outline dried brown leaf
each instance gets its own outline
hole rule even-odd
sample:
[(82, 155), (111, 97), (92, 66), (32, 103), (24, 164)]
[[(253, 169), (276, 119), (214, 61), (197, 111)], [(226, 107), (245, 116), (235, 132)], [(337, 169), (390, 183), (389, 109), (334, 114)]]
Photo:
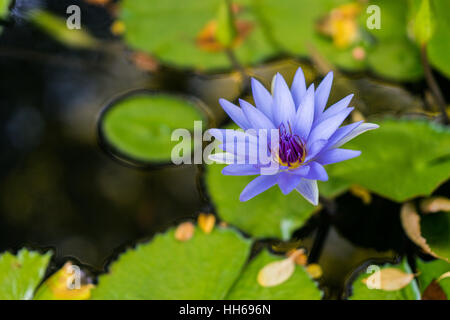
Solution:
[(193, 224), (190, 222), (186, 222), (182, 223), (176, 228), (175, 233), (175, 239), (179, 241), (187, 241), (191, 239), (194, 233), (195, 228)]
[(424, 213), (434, 213), (443, 211), (444, 212), (450, 212), (450, 199), (449, 199), (445, 197), (433, 197), (426, 199), (422, 200), (420, 207), (421, 207), (421, 211)]
[(288, 280), (292, 275), (295, 269), (295, 263), (290, 257), (283, 260), (279, 261), (272, 262), (263, 267), (258, 273), (257, 280), (260, 285), (264, 287), (271, 287), (276, 286)]
[(313, 279), (317, 279), (321, 277), (323, 273), (321, 266), (318, 264), (311, 264), (306, 267), (306, 270), (308, 273)]
[(409, 202), (403, 205), (401, 209), (401, 222), (404, 230), (406, 234), (410, 239), (412, 241), (421, 248), (427, 253), (436, 257), (438, 257), (433, 253), (426, 240), (421, 233), (420, 220), (420, 216), (417, 212), (413, 204)]
[(369, 289), (378, 289), (386, 291), (396, 291), (401, 289), (407, 286), (414, 278), (414, 274), (406, 273), (396, 268), (384, 268), (376, 272), (365, 279), (363, 279), (363, 283), (365, 283)]
[(444, 291), (437, 281), (433, 280), (427, 287), (424, 291), (422, 295), (422, 300), (447, 300), (447, 297)]

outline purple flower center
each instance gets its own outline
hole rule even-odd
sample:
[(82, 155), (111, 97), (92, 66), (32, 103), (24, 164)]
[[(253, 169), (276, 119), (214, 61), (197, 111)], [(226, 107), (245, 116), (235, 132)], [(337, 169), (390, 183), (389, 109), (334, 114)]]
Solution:
[(284, 124), (281, 124), (279, 128), (279, 145), (278, 156), (281, 164), (291, 167), (295, 168), (299, 166), (304, 160), (305, 154), (305, 150), (304, 145), (302, 141), (298, 135), (292, 133), (291, 129), (287, 130), (286, 129)]

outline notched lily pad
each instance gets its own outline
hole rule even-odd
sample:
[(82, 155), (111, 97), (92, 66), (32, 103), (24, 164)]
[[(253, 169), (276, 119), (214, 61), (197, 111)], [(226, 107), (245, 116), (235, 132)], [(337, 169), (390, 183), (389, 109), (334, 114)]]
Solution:
[(44, 275), (51, 257), (51, 253), (41, 254), (37, 252), (24, 249), (21, 249), (15, 256), (8, 252), (1, 254), (0, 257), (0, 300), (28, 300), (33, 298), (34, 292), (41, 281)]

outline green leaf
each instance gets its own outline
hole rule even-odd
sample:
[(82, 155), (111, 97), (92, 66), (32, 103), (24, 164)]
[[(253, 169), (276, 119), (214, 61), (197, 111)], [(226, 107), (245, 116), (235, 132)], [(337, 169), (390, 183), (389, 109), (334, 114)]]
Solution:
[[(450, 272), (450, 264), (444, 261), (440, 260), (436, 260), (427, 262), (418, 259), (416, 260), (418, 276), (418, 281), (421, 293), (423, 293), (430, 283), (434, 280), (438, 280), (440, 276), (447, 272)], [(449, 299), (450, 295), (450, 278), (446, 278), (439, 281), (439, 284), (446, 294)]]
[(446, 0), (433, 0), (434, 16), (436, 23), (435, 31), (432, 38), (428, 44), (427, 49), (428, 56), (432, 65), (443, 73), (450, 79), (450, 41), (447, 40), (450, 39), (450, 1)]
[(49, 12), (39, 10), (35, 10), (30, 13), (30, 20), (38, 27), (56, 40), (67, 46), (76, 48), (91, 49), (98, 46), (97, 40), (87, 32), (82, 29), (69, 29), (66, 24), (66, 20)]
[[(416, 280), (414, 279), (406, 286), (399, 290), (391, 291), (387, 291), (379, 289), (373, 289), (369, 288), (364, 282), (370, 275), (370, 273), (361, 273), (354, 281), (352, 285), (352, 295), (348, 298), (351, 300), (416, 300), (420, 299), (420, 293), (418, 289)], [(395, 268), (400, 270), (406, 273), (412, 273), (405, 259), (400, 265), (395, 265), (387, 264), (379, 268), (382, 269), (388, 268)], [(372, 272), (375, 270), (371, 270)]]
[(368, 55), (368, 64), (370, 68), (378, 74), (384, 77), (398, 81), (413, 81), (422, 77), (423, 73), (419, 52), (415, 46), (407, 39), (396, 39), (394, 40), (385, 40), (376, 45)]
[(118, 260), (111, 265), (108, 274), (100, 276), (98, 285), (92, 292), (92, 299), (224, 299), (228, 291), (239, 275), (249, 255), (251, 243), (236, 232), (230, 229), (215, 228), (212, 233), (206, 234), (196, 227), (193, 237), (184, 243), (174, 239), (174, 229), (170, 230), (164, 234), (158, 234), (150, 243), (138, 245), (136, 249), (130, 250), (120, 256)]
[(0, 18), (5, 18), (7, 16), (10, 3), (10, 0), (0, 0)]
[(43, 278), (46, 269), (51, 257), (50, 251), (43, 255), (36, 252), (23, 249), (18, 252), (16, 256), (6, 252), (0, 256), (0, 300), (28, 300), (33, 298), (34, 291)]
[(261, 194), (245, 202), (239, 201), (239, 196), (244, 188), (256, 176), (226, 176), (222, 175), (221, 171), (224, 166), (217, 164), (211, 164), (207, 169), (206, 180), (209, 192), (218, 214), (223, 220), (236, 226), (255, 237), (280, 237), (284, 239), (288, 239), (293, 231), (301, 226), (317, 208), (308, 203), (299, 193), (295, 191), (286, 196), (282, 194), (277, 185), (273, 187)]
[(143, 162), (170, 162), (172, 149), (177, 145), (188, 150), (192, 150), (192, 143), (187, 139), (180, 139), (180, 141), (171, 141), (172, 132), (176, 129), (183, 128), (192, 132), (194, 128), (194, 121), (205, 121), (205, 117), (200, 110), (199, 104), (181, 97), (164, 94), (155, 94), (137, 93), (118, 101), (108, 109), (102, 118), (100, 123), (102, 132), (109, 146), (127, 158), (134, 159)]
[(439, 257), (448, 261), (450, 261), (450, 212), (441, 212), (437, 213), (427, 214), (421, 216), (420, 224), (422, 235), (426, 240), (432, 251), (434, 253)]
[(222, 0), (219, 9), (217, 23), (217, 28), (216, 35), (217, 39), (222, 45), (226, 47), (230, 47), (236, 37), (236, 32), (235, 23), (231, 6), (228, 0)]
[(333, 165), (332, 172), (334, 176), (329, 179), (338, 178), (343, 179), (353, 184), (357, 184), (381, 196), (400, 202), (419, 196), (430, 195), (438, 186), (450, 177), (450, 129), (423, 121), (411, 120), (385, 120), (378, 122), (380, 128), (371, 132), (367, 132), (342, 147), (348, 149), (361, 150), (363, 155), (353, 159)]
[[(177, 0), (125, 0), (120, 3), (120, 18), (126, 25), (125, 40), (131, 47), (148, 52), (167, 64), (188, 68), (195, 68), (201, 70), (211, 70), (231, 68), (231, 63), (223, 50), (209, 51), (199, 46), (197, 39), (202, 30), (211, 22), (216, 22), (219, 5), (224, 0), (209, 0), (205, 1), (191, 0), (185, 0), (181, 2)], [(240, 62), (245, 65), (257, 63), (277, 53), (278, 49), (267, 40), (265, 33), (248, 0), (232, 1), (242, 7), (242, 11), (234, 16), (236, 22), (243, 21), (251, 26), (247, 36), (233, 49)], [(151, 31), (152, 36), (148, 37)]]
[(252, 260), (245, 269), (240, 277), (227, 296), (227, 299), (234, 300), (273, 300), (277, 299), (290, 300), (316, 300), (321, 299), (322, 293), (318, 288), (316, 283), (310, 277), (302, 266), (296, 266), (293, 275), (282, 284), (272, 287), (263, 287), (257, 283), (257, 279), (258, 273), (263, 267), (271, 262), (281, 260), (281, 258), (271, 255), (265, 250)]
[(415, 38), (419, 45), (423, 45), (429, 42), (433, 35), (434, 29), (434, 19), (429, 0), (422, 0), (420, 7), (415, 17), (414, 24), (414, 30)]

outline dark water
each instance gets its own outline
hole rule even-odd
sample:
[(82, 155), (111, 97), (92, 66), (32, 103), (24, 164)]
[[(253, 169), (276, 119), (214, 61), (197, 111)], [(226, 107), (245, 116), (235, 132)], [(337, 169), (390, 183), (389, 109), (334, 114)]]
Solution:
[[(214, 205), (203, 201), (196, 186), (197, 167), (176, 167), (143, 171), (123, 166), (114, 161), (99, 148), (96, 133), (96, 120), (103, 106), (113, 97), (132, 88), (141, 87), (188, 93), (199, 97), (210, 106), (219, 124), (225, 119), (216, 102), (219, 97), (236, 98), (240, 87), (231, 77), (223, 75), (200, 75), (190, 72), (177, 71), (163, 67), (155, 74), (146, 73), (136, 68), (129, 60), (129, 50), (108, 32), (112, 19), (106, 9), (90, 6), (83, 21), (96, 37), (109, 41), (110, 49), (100, 52), (69, 50), (29, 25), (21, 16), (27, 9), (24, 1), (18, 1), (14, 19), (0, 37), (0, 246), (0, 251), (18, 249), (24, 246), (53, 249), (56, 255), (55, 264), (60, 264), (69, 256), (102, 271), (106, 261), (129, 245), (164, 230), (182, 220), (195, 218), (198, 212)], [(399, 205), (375, 196), (371, 206), (364, 205), (360, 199), (348, 194), (338, 198), (332, 206), (313, 217), (305, 227), (294, 234), (311, 253), (311, 259), (320, 263), (324, 270), (323, 282), (327, 289), (327, 296), (341, 297), (343, 285), (353, 271), (367, 261), (393, 259), (414, 249), (403, 234), (399, 219)], [(387, 95), (389, 102), (378, 99), (369, 106), (360, 101), (360, 107), (366, 114), (401, 113), (420, 104), (421, 83), (407, 86), (413, 94), (394, 86), (381, 86), (363, 74), (348, 80), (337, 81), (337, 86), (346, 87), (349, 80), (367, 100), (374, 96)], [(297, 66), (289, 62), (271, 64), (257, 71), (263, 79), (269, 80), (274, 72), (279, 71), (290, 77)], [(34, 1), (56, 13), (63, 15), (69, 1)], [(87, 7), (83, 2), (73, 0), (69, 3)], [(437, 193), (448, 193), (445, 185)]]

